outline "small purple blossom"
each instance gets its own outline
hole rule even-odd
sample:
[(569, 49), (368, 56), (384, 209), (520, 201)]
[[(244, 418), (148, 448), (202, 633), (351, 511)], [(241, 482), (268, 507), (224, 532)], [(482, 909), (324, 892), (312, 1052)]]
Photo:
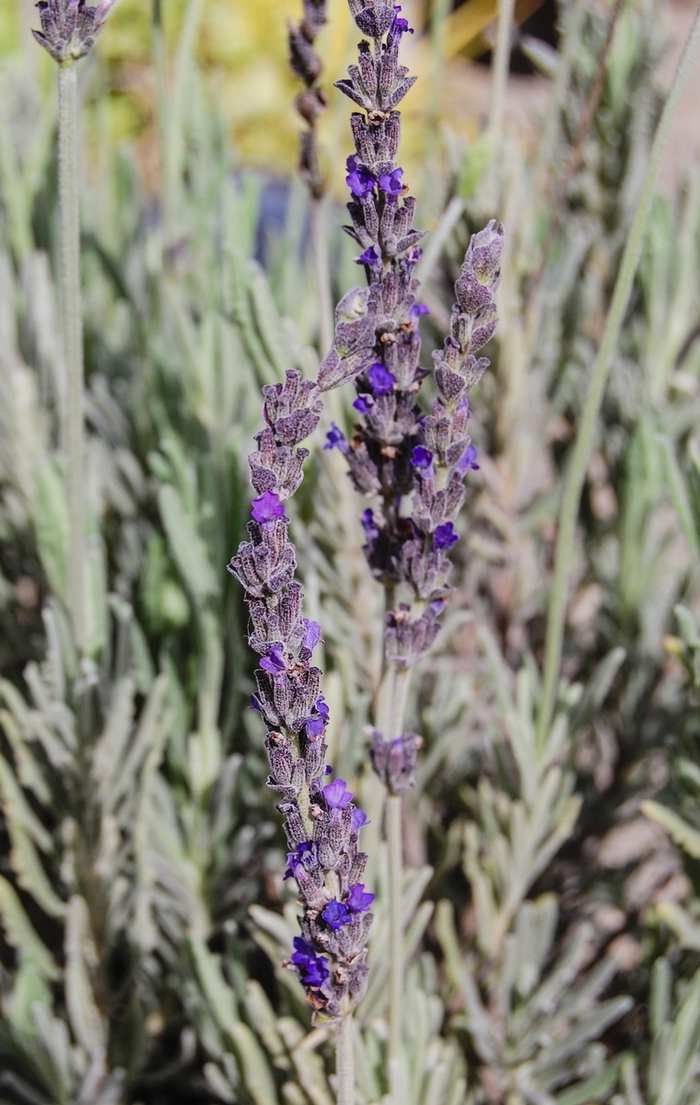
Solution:
[(345, 781), (341, 779), (336, 779), (335, 781), (327, 785), (323, 789), (324, 797), (329, 808), (344, 810), (353, 801), (353, 794), (346, 787)]
[(390, 173), (380, 176), (379, 181), (379, 186), (380, 190), (390, 195), (397, 196), (401, 195), (404, 187), (402, 182), (403, 172), (402, 168), (398, 167)]
[(375, 517), (372, 510), (368, 508), (361, 514), (361, 523), (368, 541), (371, 542), (377, 539), (379, 535), (379, 529), (375, 521)]
[(316, 709), (324, 720), (328, 720), (330, 713), (329, 707), (325, 700), (325, 697), (321, 694), (317, 699), (315, 705)]
[(365, 813), (359, 808), (355, 807), (352, 811), (352, 828), (356, 833), (359, 832), (362, 827), (369, 823), (369, 819)]
[(294, 877), (296, 877), (296, 873), (299, 866), (303, 866), (303, 856), (311, 854), (315, 851), (315, 845), (309, 842), (301, 842), (296, 851), (287, 854), (287, 868), (284, 876), (284, 880)]
[(323, 735), (325, 728), (325, 723), (322, 717), (314, 717), (307, 719), (305, 727), (307, 736), (312, 740), (314, 740)]
[(372, 245), (365, 250), (357, 259), (358, 263), (365, 264), (371, 264), (379, 262), (381, 259), (381, 253), (375, 245)]
[(317, 955), (312, 945), (301, 937), (295, 937), (293, 941), (295, 951), (291, 958), (291, 962), (299, 968), (302, 983), (308, 986), (319, 987), (329, 978), (329, 971), (326, 958)]
[(374, 398), (368, 393), (361, 393), (354, 401), (352, 405), (359, 413), (366, 414), (374, 407)]
[(313, 650), (320, 641), (322, 634), (321, 626), (317, 622), (303, 617), (302, 621), (304, 628), (304, 633), (302, 641), (303, 645), (306, 649)]
[(433, 533), (434, 545), (436, 549), (447, 549), (456, 543), (459, 539), (456, 533), (452, 522), (447, 522), (438, 526)]
[(421, 303), (415, 303), (410, 307), (409, 315), (412, 321), (416, 322), (419, 317), (431, 314), (430, 313), (429, 308), (425, 305)]
[(266, 491), (260, 497), (253, 500), (252, 505), (252, 516), (255, 521), (264, 525), (284, 516), (284, 507), (278, 495), (274, 492), (270, 491)]
[(375, 186), (375, 181), (372, 175), (365, 170), (357, 167), (357, 159), (355, 154), (347, 158), (346, 164), (348, 172), (346, 179), (346, 183), (354, 196), (360, 198), (372, 192)]
[(346, 905), (334, 899), (333, 898), (324, 909), (321, 914), (323, 918), (333, 931), (336, 931), (351, 921), (351, 915)]
[(264, 670), (273, 675), (277, 675), (286, 670), (286, 665), (282, 648), (277, 645), (273, 645), (270, 649), (268, 655), (261, 658), (260, 665)]
[(328, 450), (338, 446), (344, 453), (347, 448), (347, 444), (345, 436), (335, 422), (331, 422), (331, 430), (326, 433), (326, 443), (323, 449)]
[(369, 910), (375, 898), (374, 894), (365, 891), (363, 883), (357, 883), (351, 890), (347, 900), (347, 908), (353, 913), (361, 913)]
[(460, 475), (464, 475), (470, 469), (478, 470), (480, 466), (476, 462), (478, 456), (478, 452), (475, 446), (470, 444), (465, 450), (456, 465), (456, 470)]
[(261, 702), (257, 695), (251, 693), (250, 700), (250, 705), (252, 709), (261, 714), (263, 714), (264, 710)]
[(411, 456), (411, 464), (418, 469), (426, 470), (430, 468), (433, 460), (433, 453), (420, 444), (414, 447)]
[(395, 5), (394, 10), (396, 14), (392, 28), (392, 32), (407, 33), (414, 34), (414, 29), (410, 27), (407, 19), (400, 17), (399, 13), (403, 10), (400, 5)]
[(368, 380), (376, 396), (380, 396), (386, 394), (392, 390), (395, 382), (395, 378), (393, 374), (386, 366), (379, 362), (375, 362), (370, 368), (368, 372)]

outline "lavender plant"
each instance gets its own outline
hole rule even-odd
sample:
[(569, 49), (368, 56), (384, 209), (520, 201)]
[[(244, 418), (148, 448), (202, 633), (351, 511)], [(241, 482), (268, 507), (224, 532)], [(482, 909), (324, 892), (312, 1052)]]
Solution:
[(314, 649), (321, 639), (321, 626), (303, 616), (301, 586), (294, 579), (296, 563), (284, 505), (300, 485), (308, 451), (298, 447), (319, 423), (322, 404), (319, 384), (302, 380), (300, 372), (288, 370), (284, 384), (266, 386), (263, 412), (267, 427), (257, 434), (257, 451), (249, 455), (252, 483), (259, 495), (253, 502), (248, 542), (243, 542), (229, 567), (245, 589), (252, 626), (249, 644), (261, 657), (253, 703), (269, 728), (265, 743), (272, 771), (267, 785), (282, 796), (278, 808), (285, 817), (285, 829), (290, 848), (287, 875), (296, 879), (303, 900), (302, 937), (295, 937), (291, 962), (319, 1018), (337, 1021), (338, 1100), (345, 1105), (355, 1099), (351, 1014), (365, 991), (367, 979), (366, 946), (374, 897), (361, 883), (367, 856), (359, 850), (358, 835), (365, 819), (342, 778), (327, 783), (325, 731), (330, 713), (321, 691), (321, 670), (311, 663)]
[(69, 602), (76, 642), (82, 651), (85, 646), (85, 513), (84, 490), (84, 380), (82, 318), (80, 283), (80, 226), (78, 180), (78, 122), (76, 62), (90, 51), (115, 0), (103, 0), (92, 8), (82, 0), (41, 0), (38, 6), (42, 31), (34, 32), (35, 38), (57, 63), (59, 111), (58, 139), (63, 337), (67, 375), (67, 414), (65, 431), (68, 465), (69, 547), (68, 556)]
[(355, 488), (374, 502), (362, 515), (367, 561), (386, 592), (385, 650), (387, 670), (371, 748), (373, 767), (388, 789), (387, 828), (390, 861), (391, 957), (390, 1062), (401, 1063), (404, 959), (401, 907), (403, 857), (400, 794), (414, 785), (419, 736), (405, 732), (406, 702), (411, 671), (435, 642), (449, 589), (450, 562), (446, 551), (459, 539), (454, 524), (465, 497), (464, 476), (476, 463), (476, 451), (466, 430), (470, 411), (466, 392), (481, 378), (489, 362), (477, 355), (493, 336), (496, 326), (495, 292), (499, 283), (504, 228), (494, 220), (471, 240), (455, 289), (456, 299), (444, 348), (434, 355), (434, 376), (439, 395), (426, 415), (415, 401), (427, 373), (420, 365), (421, 339), (417, 321), (428, 309), (416, 300), (418, 285), (413, 273), (421, 255), (421, 232), (413, 228), (415, 199), (409, 195), (397, 159), (400, 136), (400, 103), (415, 82), (399, 59), (401, 40), (412, 29), (397, 6), (384, 2), (371, 5), (355, 0), (349, 5), (358, 28), (372, 40), (360, 42), (358, 62), (336, 86), (363, 110), (350, 117), (356, 152), (347, 161), (351, 222), (347, 230), (363, 251), (357, 261), (365, 268), (373, 326), (368, 346), (352, 351), (346, 342), (344, 313), (339, 313), (334, 346), (322, 364), (319, 379), (341, 382), (348, 376), (348, 354), (361, 362), (352, 366), (357, 397), (352, 405), (361, 417), (350, 440), (334, 424), (326, 445), (343, 450)]

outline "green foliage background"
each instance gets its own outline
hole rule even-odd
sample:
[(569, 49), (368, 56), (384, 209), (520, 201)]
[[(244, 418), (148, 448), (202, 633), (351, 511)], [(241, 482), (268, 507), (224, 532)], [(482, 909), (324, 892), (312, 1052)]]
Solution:
[[(266, 779), (260, 730), (245, 708), (253, 679), (240, 594), (224, 570), (248, 514), (247, 450), (260, 419), (260, 387), (294, 365), (311, 375), (318, 363), (316, 302), (306, 250), (307, 198), (297, 181), (274, 187), (259, 167), (289, 168), (295, 156), (294, 86), (284, 70), (284, 4), (208, 4), (191, 51), (178, 5), (167, 8), (167, 108), (157, 115), (147, 7), (123, 2), (81, 77), (85, 126), (83, 279), (88, 393), (89, 659), (77, 663), (65, 611), (65, 463), (60, 430), (64, 388), (58, 306), (54, 83), (9, 4), (4, 4), (0, 146), (0, 1101), (16, 1105), (240, 1102), (244, 1105), (326, 1105), (332, 1101), (332, 1047), (325, 1030), (313, 1030), (299, 985), (283, 964), (297, 926), (293, 889), (283, 881), (284, 844)], [(569, 77), (547, 109), (556, 140), (543, 164), (513, 136), (492, 163), (486, 134), (467, 144), (430, 136), (437, 170), (414, 172), (443, 247), (426, 253), (426, 365), (451, 305), (451, 288), (470, 233), (497, 214), (509, 230), (493, 364), (474, 398), (474, 431), (483, 464), (471, 486), (448, 626), (420, 672), (411, 704), (412, 725), (426, 737), (417, 790), (406, 812), (407, 1071), (411, 1105), (582, 1103), (692, 1105), (700, 1101), (700, 797), (698, 575), (700, 559), (700, 341), (700, 177), (692, 173), (674, 198), (656, 200), (638, 278), (603, 405), (579, 519), (564, 666), (555, 722), (541, 743), (534, 734), (554, 532), (564, 473), (660, 105), (654, 83), (661, 15), (648, 0), (628, 0), (614, 35), (593, 125), (581, 128), (607, 36), (609, 13), (586, 10)], [(367, 768), (364, 733), (381, 670), (381, 600), (363, 559), (358, 502), (338, 458), (318, 437), (293, 522), (308, 603), (324, 629), (333, 765), (356, 784), (371, 821), (365, 840), (377, 903), (370, 988), (359, 1014), (356, 1038), (360, 1103), (386, 1102), (387, 878), (379, 787)], [(427, 63), (408, 148), (420, 151), (438, 85), (440, 34), (420, 46)], [(329, 228), (335, 293), (356, 280), (339, 206)], [(338, 74), (349, 40), (336, 3), (325, 43), (328, 73)], [(334, 101), (328, 114), (329, 157), (345, 148), (346, 107)], [(350, 423), (349, 399), (342, 396), (327, 417)], [(576, 145), (581, 163), (566, 175)]]

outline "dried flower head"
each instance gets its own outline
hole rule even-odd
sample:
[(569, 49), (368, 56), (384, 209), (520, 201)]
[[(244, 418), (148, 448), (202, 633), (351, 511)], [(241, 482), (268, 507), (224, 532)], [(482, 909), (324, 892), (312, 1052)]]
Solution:
[(37, 5), (42, 31), (33, 31), (34, 37), (59, 65), (71, 65), (89, 52), (103, 26), (115, 0), (102, 0), (95, 6), (88, 6), (84, 0), (41, 0)]

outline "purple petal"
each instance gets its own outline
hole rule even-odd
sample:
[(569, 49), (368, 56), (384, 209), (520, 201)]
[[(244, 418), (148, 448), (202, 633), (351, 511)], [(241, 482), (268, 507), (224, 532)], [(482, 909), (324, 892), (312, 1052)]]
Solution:
[(331, 809), (344, 809), (349, 805), (353, 798), (353, 793), (346, 789), (346, 782), (340, 778), (322, 788), (327, 805)]
[(357, 834), (364, 825), (369, 824), (369, 819), (365, 813), (359, 808), (355, 807), (352, 812), (352, 828)]
[(323, 448), (328, 450), (338, 446), (342, 452), (347, 452), (347, 444), (345, 436), (335, 422), (331, 422), (331, 430), (326, 433), (326, 443)]
[(386, 366), (378, 362), (371, 366), (368, 372), (368, 380), (375, 394), (379, 396), (386, 394), (392, 390), (395, 382), (395, 377)]
[(455, 533), (453, 523), (447, 522), (437, 527), (433, 533), (434, 545), (436, 549), (445, 549), (450, 547), (456, 543), (459, 539), (457, 534)]
[(284, 507), (278, 495), (274, 492), (270, 491), (266, 491), (258, 498), (253, 500), (252, 505), (252, 516), (255, 521), (262, 524), (266, 524), (284, 516)]
[(350, 922), (351, 916), (347, 906), (334, 899), (323, 909), (321, 916), (331, 928), (335, 932), (344, 925)]
[(314, 649), (321, 639), (322, 632), (321, 627), (317, 622), (307, 619), (303, 619), (304, 629), (303, 643), (304, 647), (310, 650)]
[(358, 913), (365, 912), (369, 910), (375, 898), (374, 894), (364, 891), (364, 884), (356, 884), (351, 890), (347, 900), (347, 907), (351, 912)]
[(432, 452), (421, 445), (417, 445), (413, 450), (411, 456), (411, 464), (416, 468), (425, 470), (431, 467), (433, 457)]

